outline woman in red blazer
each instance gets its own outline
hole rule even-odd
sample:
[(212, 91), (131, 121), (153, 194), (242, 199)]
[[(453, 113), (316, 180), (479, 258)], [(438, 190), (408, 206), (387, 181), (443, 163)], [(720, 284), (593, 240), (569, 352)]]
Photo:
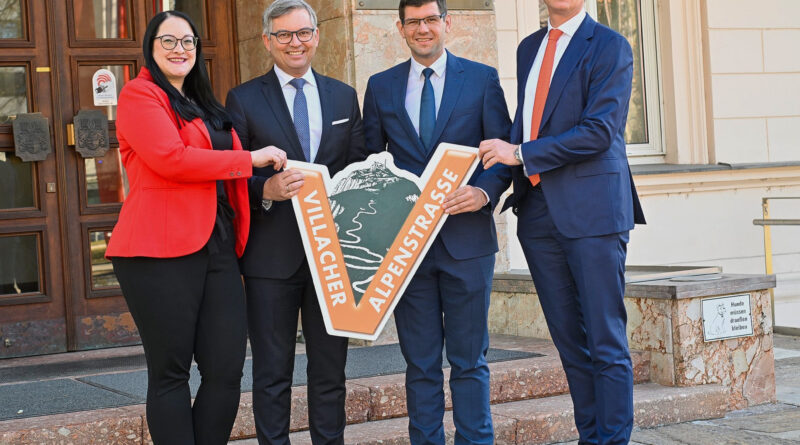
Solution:
[[(282, 168), (287, 155), (273, 146), (250, 152), (243, 151), (226, 111), (213, 96), (195, 25), (181, 12), (168, 11), (157, 14), (146, 28), (143, 47), (146, 67), (124, 87), (119, 98), (116, 122), (120, 151), (131, 185), (107, 249), (123, 293), (140, 334), (148, 366), (147, 419), (154, 444), (226, 444), (238, 409), (246, 342), (246, 320), (244, 295), (237, 259), (243, 252), (249, 228), (249, 214), (246, 178), (252, 175), (252, 166)], [(203, 378), (193, 405), (188, 382), (193, 357)]]

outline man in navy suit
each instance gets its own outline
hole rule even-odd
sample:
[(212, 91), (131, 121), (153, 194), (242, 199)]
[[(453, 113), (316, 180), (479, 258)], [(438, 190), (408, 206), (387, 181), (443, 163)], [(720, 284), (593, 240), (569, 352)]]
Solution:
[[(468, 184), (453, 192), (445, 201), (445, 211), (462, 213), (448, 218), (394, 311), (401, 349), (407, 362), (406, 385), (410, 437), (413, 444), (445, 444), (443, 424), (444, 406), (442, 352), (444, 344), (451, 367), (450, 379), (457, 444), (493, 444), (493, 430), (489, 406), (489, 371), (485, 356), (488, 348), (487, 320), (495, 254), (497, 250), (496, 233), (487, 194)], [(399, 167), (420, 176), (439, 143), (446, 142), (477, 147), (481, 140), (507, 137), (511, 125), (496, 69), (455, 56), (444, 49), (445, 37), (452, 24), (444, 0), (400, 0), (397, 28), (411, 51), (412, 59), (369, 78), (364, 101), (364, 120), (366, 143), (369, 152), (389, 151)], [(479, 166), (469, 183), (473, 184), (484, 170)]]
[(518, 107), (511, 133), (511, 143), (496, 139), (480, 143), (483, 166), (490, 169), (479, 181), (496, 205), (502, 191), (513, 181), (513, 194), (505, 203), (518, 217), (518, 234), (552, 336), (567, 375), (581, 444), (623, 444), (629, 441), (633, 418), (633, 375), (626, 335), (626, 312), (623, 304), (625, 259), (629, 230), (644, 219), (627, 161), (624, 136), (632, 78), (632, 53), (628, 42), (618, 33), (596, 22), (585, 13), (583, 0), (545, 0), (549, 14), (549, 25), (521, 41), (517, 53)]
[[(327, 335), (290, 198), (295, 195), (303, 184), (302, 173), (289, 169), (278, 173), (270, 168), (255, 169), (249, 185), (252, 212), (249, 239), (241, 263), (245, 281), (248, 310), (248, 326), (253, 358), (253, 393), (255, 422), (259, 444), (289, 444), (290, 406), (298, 312), (301, 311), (303, 331), (306, 340), (310, 434), (314, 444), (341, 444), (346, 421), (344, 405), (346, 393), (344, 372), (347, 350), (347, 338)], [(285, 150), (288, 158), (326, 165), (332, 176), (350, 163), (366, 158), (361, 117), (355, 90), (346, 84), (314, 72), (310, 66), (319, 41), (316, 13), (304, 0), (275, 0), (264, 13), (263, 41), (276, 63), (268, 73), (236, 87), (229, 92), (226, 104), (244, 148), (252, 150), (272, 144)]]

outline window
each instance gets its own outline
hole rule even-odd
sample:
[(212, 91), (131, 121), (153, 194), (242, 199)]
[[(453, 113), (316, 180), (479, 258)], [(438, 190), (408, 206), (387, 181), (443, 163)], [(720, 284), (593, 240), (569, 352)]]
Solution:
[[(633, 53), (633, 84), (626, 130), (627, 151), (629, 156), (640, 162), (663, 162), (662, 126), (660, 104), (660, 84), (658, 68), (658, 55), (656, 49), (656, 21), (653, 0), (586, 0), (586, 8), (588, 13), (599, 22), (617, 31), (625, 37), (631, 45)], [(547, 9), (543, 0), (539, 0), (540, 25), (547, 26)]]

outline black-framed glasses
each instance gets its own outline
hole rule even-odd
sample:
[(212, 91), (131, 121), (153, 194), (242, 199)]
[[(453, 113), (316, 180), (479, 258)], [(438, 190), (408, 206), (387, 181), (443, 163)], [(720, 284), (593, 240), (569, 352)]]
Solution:
[(286, 44), (290, 43), (295, 35), (300, 42), (306, 42), (310, 41), (313, 37), (315, 29), (311, 28), (301, 28), (301, 29), (294, 31), (278, 30), (280, 31), (268, 33), (275, 37), (278, 43), (282, 44)]
[(402, 21), (403, 27), (410, 30), (414, 30), (418, 29), (423, 22), (424, 22), (427, 27), (432, 27), (441, 24), (445, 17), (447, 13), (443, 13), (439, 15), (434, 15), (422, 18), (407, 18)]
[(173, 50), (177, 46), (179, 42), (184, 50), (190, 51), (195, 49), (199, 40), (198, 36), (186, 35), (179, 39), (175, 36), (166, 34), (165, 35), (159, 36), (154, 37), (154, 39), (159, 39), (162, 47), (166, 50)]

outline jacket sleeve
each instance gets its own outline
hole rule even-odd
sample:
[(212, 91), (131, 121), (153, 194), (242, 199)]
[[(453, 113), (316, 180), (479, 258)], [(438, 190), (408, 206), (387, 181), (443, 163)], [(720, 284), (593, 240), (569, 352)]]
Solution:
[(386, 149), (387, 139), (383, 129), (381, 119), (377, 105), (375, 94), (374, 80), (371, 78), (368, 82), (364, 100), (363, 122), (366, 147), (367, 154), (382, 152)]
[(351, 89), (351, 99), (352, 103), (351, 118), (353, 123), (351, 127), (350, 142), (350, 148), (348, 152), (348, 164), (355, 162), (363, 161), (368, 155), (365, 143), (364, 124), (362, 118), (361, 111), (359, 107), (357, 95), (354, 89)]
[(122, 90), (119, 100), (116, 125), (118, 134), (127, 141), (135, 155), (148, 167), (159, 175), (174, 181), (183, 182), (194, 182), (252, 176), (252, 163), (250, 153), (241, 151), (217, 150), (187, 146), (182, 140), (175, 122), (155, 90), (132, 82)]
[[(527, 174), (541, 173), (569, 164), (584, 161), (595, 157), (610, 148), (614, 139), (624, 129), (631, 92), (632, 70), (632, 54), (630, 45), (622, 36), (616, 35), (603, 45), (598, 45), (600, 51), (593, 66), (590, 70), (585, 104), (579, 122), (574, 126), (561, 134), (546, 136), (524, 143), (522, 151)], [(567, 90), (562, 94), (570, 94)]]
[[(491, 69), (487, 82), (483, 107), (483, 140), (496, 139), (509, 140), (511, 123), (504, 94), (499, 82), (499, 78), (495, 69)], [(503, 192), (508, 188), (511, 182), (511, 169), (502, 164), (497, 164), (487, 170), (483, 171), (476, 181), (475, 185), (487, 193), (491, 205), (489, 209), (493, 209), (497, 206)]]
[[(226, 100), (226, 109), (232, 119), (234, 128), (239, 136), (244, 150), (252, 151), (255, 148), (251, 146), (250, 132), (246, 113), (238, 96), (236, 87), (228, 92)], [(248, 196), (251, 209), (257, 210), (262, 209), (263, 211), (262, 202), (264, 185), (267, 179), (266, 177), (258, 175), (252, 175), (248, 180)]]

